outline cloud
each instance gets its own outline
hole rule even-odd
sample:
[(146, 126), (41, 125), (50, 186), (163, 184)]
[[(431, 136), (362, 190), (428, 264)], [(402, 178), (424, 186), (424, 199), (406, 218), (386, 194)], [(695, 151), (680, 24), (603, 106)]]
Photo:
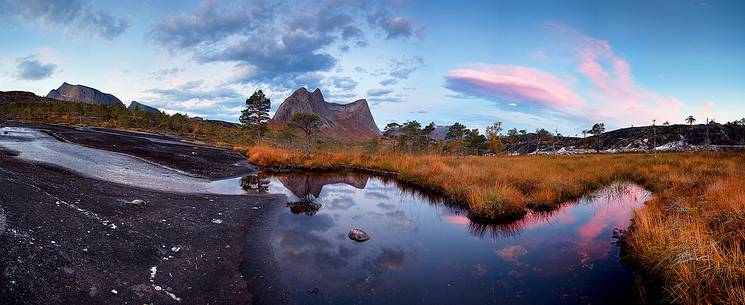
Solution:
[(146, 92), (155, 94), (165, 100), (183, 102), (183, 101), (198, 100), (214, 100), (234, 98), (240, 98), (241, 96), (237, 91), (228, 88), (209, 90), (200, 90), (187, 88), (161, 89), (156, 88), (147, 90)]
[(398, 82), (398, 80), (391, 78), (387, 79), (386, 79), (379, 82), (380, 85), (387, 86), (395, 84), (399, 83)]
[(0, 17), (15, 17), (28, 22), (33, 22), (52, 27), (64, 27), (70, 30), (81, 31), (91, 33), (106, 39), (112, 40), (120, 35), (130, 27), (130, 20), (127, 18), (120, 18), (112, 15), (107, 11), (93, 8), (89, 3), (78, 0), (45, 1), (33, 0), (6, 0), (0, 2)]
[[(168, 16), (153, 26), (148, 34), (151, 40), (173, 52), (189, 52), (199, 63), (213, 63), (220, 62), (234, 64), (236, 70), (229, 82), (244, 84), (265, 84), (283, 89), (297, 87), (303, 77), (333, 70), (338, 61), (330, 50), (349, 50), (350, 46), (363, 47), (368, 45), (364, 31), (357, 20), (368, 12), (371, 5), (384, 7), (389, 4), (370, 4), (350, 1), (329, 1), (311, 4), (284, 2), (267, 3), (262, 1), (253, 2), (249, 8), (216, 1), (203, 1), (190, 13)], [(392, 36), (406, 35), (400, 32), (401, 24), (392, 24)]]
[(245, 96), (233, 89), (224, 87), (216, 88), (207, 88), (201, 80), (188, 82), (172, 88), (155, 88), (144, 91), (148, 96), (140, 99), (169, 113), (179, 112), (188, 114), (192, 116), (209, 116), (221, 119), (230, 119), (235, 120), (244, 106)]
[(633, 118), (633, 123), (650, 124), (653, 119), (662, 120), (672, 120), (681, 118), (680, 111), (683, 105), (681, 101), (673, 97), (663, 96), (641, 88), (635, 83), (630, 64), (623, 58), (614, 53), (610, 44), (606, 41), (590, 37), (574, 29), (562, 24), (551, 23), (547, 26), (569, 44), (578, 64), (577, 71), (588, 79), (594, 87), (598, 102), (589, 112), (589, 117), (621, 122)]
[(233, 35), (246, 33), (255, 28), (256, 17), (261, 16), (257, 13), (249, 13), (244, 6), (219, 9), (217, 1), (204, 1), (197, 6), (193, 14), (185, 14), (169, 16), (154, 26), (149, 33), (150, 38), (164, 46), (172, 48), (185, 48), (194, 47), (206, 43), (214, 43)]
[(714, 118), (712, 117), (715, 103), (708, 101), (703, 103), (701, 109), (700, 113), (702, 117), (705, 117), (710, 119)]
[(40, 61), (38, 54), (34, 54), (25, 57), (17, 58), (17, 65), (16, 78), (23, 80), (40, 80), (51, 77), (58, 67), (54, 64), (49, 63), (45, 64)]
[(392, 77), (398, 79), (408, 79), (409, 75), (424, 65), (423, 57), (419, 56), (415, 56), (410, 58), (395, 59), (391, 61), (390, 69), (392, 69), (387, 73)]
[(367, 95), (370, 96), (374, 97), (378, 97), (386, 95), (392, 93), (393, 91), (392, 89), (382, 88), (378, 88), (374, 89), (371, 89), (367, 91)]
[(460, 69), (449, 71), (446, 77), (446, 87), (456, 92), (501, 101), (505, 100), (516, 101), (572, 112), (577, 109), (582, 107), (586, 104), (578, 95), (573, 92), (569, 86), (551, 74), (535, 69), (517, 66), (478, 64), (472, 64)]
[(349, 91), (353, 90), (357, 87), (358, 83), (359, 82), (355, 81), (350, 77), (341, 77), (335, 76), (329, 78), (334, 87), (345, 91)]
[[(590, 37), (564, 25), (558, 24), (549, 24), (549, 28), (560, 37), (570, 52), (571, 58), (576, 64), (576, 70), (560, 78), (547, 72), (527, 67), (480, 63), (471, 64), (448, 72), (445, 78), (445, 87), (459, 94), (499, 101), (513, 107), (531, 106), (591, 122), (602, 121), (617, 125), (636, 124), (651, 124), (653, 119), (660, 121), (670, 121), (682, 118), (680, 113), (683, 103), (674, 97), (665, 96), (646, 90), (635, 83), (630, 64), (623, 58), (615, 54), (608, 42)], [(575, 83), (563, 79), (579, 79), (588, 82), (582, 97), (574, 89)]]
[(386, 35), (386, 39), (405, 39), (415, 35), (421, 36), (423, 32), (423, 27), (415, 30), (411, 22), (408, 17), (394, 15), (389, 11), (385, 9), (380, 9), (372, 14), (368, 15), (367, 19), (370, 24), (382, 30)]

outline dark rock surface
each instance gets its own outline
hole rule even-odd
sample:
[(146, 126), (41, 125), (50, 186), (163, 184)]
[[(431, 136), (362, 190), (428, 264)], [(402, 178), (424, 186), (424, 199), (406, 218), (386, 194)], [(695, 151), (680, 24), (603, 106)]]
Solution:
[[(284, 197), (275, 195), (251, 195), (231, 196), (192, 194), (171, 194), (140, 189), (82, 177), (52, 166), (28, 163), (7, 154), (0, 153), (0, 251), (0, 304), (21, 304), (281, 304), (287, 302), (279, 281), (269, 240), (277, 212), (284, 207)], [(107, 138), (112, 134), (45, 125), (44, 127), (70, 139), (97, 145), (106, 141), (96, 141), (96, 137)], [(214, 153), (217, 157), (208, 157), (196, 162), (197, 168), (210, 166), (227, 173), (231, 163), (216, 161), (228, 154), (216, 149), (202, 151), (202, 156)], [(122, 150), (137, 155), (133, 146), (149, 147), (153, 143), (140, 134), (124, 141), (121, 136), (112, 138)], [(165, 147), (173, 154), (190, 155), (191, 145), (170, 145)], [(179, 164), (183, 161), (165, 161), (165, 155), (141, 156), (160, 159), (166, 163)]]
[(339, 104), (326, 102), (319, 88), (311, 93), (304, 88), (298, 89), (279, 106), (272, 120), (274, 123), (286, 123), (290, 121), (294, 113), (300, 112), (317, 114), (322, 120), (322, 127), (328, 135), (333, 138), (350, 140), (361, 139), (366, 139), (381, 134), (370, 111), (367, 101), (364, 98), (348, 104)]
[(72, 85), (65, 82), (57, 89), (51, 90), (47, 95), (48, 98), (60, 100), (92, 104), (109, 105), (120, 106), (124, 107), (124, 104), (117, 98), (113, 95), (99, 91), (99, 90), (81, 85)]

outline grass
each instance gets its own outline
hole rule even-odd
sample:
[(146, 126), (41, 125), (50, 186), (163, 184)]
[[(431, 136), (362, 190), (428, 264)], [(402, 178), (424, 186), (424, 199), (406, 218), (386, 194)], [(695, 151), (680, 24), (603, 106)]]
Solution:
[(625, 252), (629, 261), (664, 284), (665, 295), (669, 302), (685, 304), (745, 304), (745, 153), (659, 153), (657, 160), (647, 154), (603, 154), (572, 156), (460, 157), (429, 155), (367, 154), (362, 151), (332, 152), (318, 152), (308, 161), (302, 153), (265, 146), (235, 148), (248, 155), (251, 162), (266, 166), (318, 170), (358, 170), (386, 174), (431, 190), (437, 191), (468, 206), (470, 218), (478, 221), (493, 220), (523, 215), (526, 209), (552, 209), (562, 202), (577, 198), (617, 181), (631, 181), (654, 192), (653, 199), (635, 213), (631, 227), (625, 238)]

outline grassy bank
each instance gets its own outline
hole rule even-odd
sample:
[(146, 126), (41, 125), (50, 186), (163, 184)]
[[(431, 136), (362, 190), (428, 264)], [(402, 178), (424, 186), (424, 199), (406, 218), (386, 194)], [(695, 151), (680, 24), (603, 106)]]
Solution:
[(626, 239), (630, 261), (665, 282), (666, 296), (673, 302), (685, 304), (745, 304), (745, 179), (745, 153), (681, 153), (659, 154), (657, 160), (647, 154), (493, 157), (453, 157), (429, 155), (366, 154), (360, 150), (341, 153), (319, 152), (307, 161), (301, 153), (264, 146), (235, 149), (247, 153), (251, 162), (267, 166), (321, 170), (352, 169), (386, 173), (426, 188), (438, 191), (455, 200), (467, 205), (473, 219), (496, 219), (521, 215), (526, 208), (549, 209), (564, 201), (576, 198), (616, 181), (631, 181), (650, 189), (655, 195), (645, 208), (636, 212), (631, 229)]

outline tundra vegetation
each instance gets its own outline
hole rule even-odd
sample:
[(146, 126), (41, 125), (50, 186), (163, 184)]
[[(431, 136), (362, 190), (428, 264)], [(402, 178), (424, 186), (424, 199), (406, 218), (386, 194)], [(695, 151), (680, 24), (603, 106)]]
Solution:
[[(630, 228), (623, 238), (624, 259), (664, 285), (664, 296), (671, 302), (685, 304), (744, 304), (745, 297), (745, 158), (743, 152), (686, 152), (650, 154), (515, 155), (519, 142), (536, 150), (550, 146), (563, 136), (541, 129), (529, 134), (526, 130), (509, 129), (504, 135), (498, 122), (490, 126), (484, 135), (461, 124), (454, 124), (442, 139), (433, 140), (434, 123), (425, 126), (415, 121), (388, 124), (383, 135), (362, 143), (338, 143), (323, 137), (312, 117), (297, 119), (286, 125), (273, 126), (262, 132), (260, 145), (253, 129), (177, 114), (129, 112), (122, 107), (67, 103), (11, 104), (0, 104), (0, 119), (84, 125), (162, 132), (233, 148), (248, 155), (250, 161), (265, 166), (314, 170), (351, 170), (373, 172), (391, 176), (441, 193), (456, 203), (466, 205), (473, 221), (500, 221), (522, 216), (528, 210), (549, 210), (564, 202), (571, 201), (617, 181), (634, 182), (652, 191), (655, 197), (642, 209), (636, 211)], [(583, 149), (599, 149), (605, 126), (599, 123), (587, 131), (579, 143)], [(745, 126), (745, 119), (727, 124)], [(693, 125), (692, 116), (685, 121)]]

